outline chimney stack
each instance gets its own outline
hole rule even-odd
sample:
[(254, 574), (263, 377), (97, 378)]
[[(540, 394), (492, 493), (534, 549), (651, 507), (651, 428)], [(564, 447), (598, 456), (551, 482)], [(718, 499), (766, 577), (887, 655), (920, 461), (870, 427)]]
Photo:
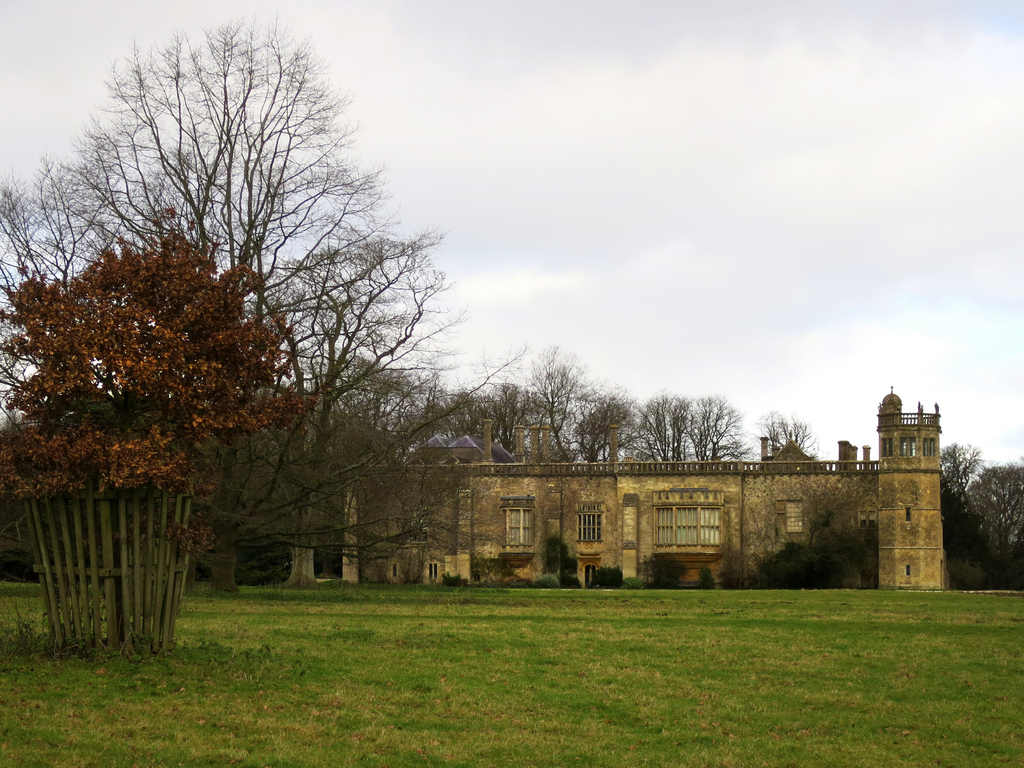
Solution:
[(483, 450), (484, 454), (483, 458), (483, 462), (488, 463), (493, 463), (492, 448), (492, 419), (483, 419), (483, 436), (484, 446)]

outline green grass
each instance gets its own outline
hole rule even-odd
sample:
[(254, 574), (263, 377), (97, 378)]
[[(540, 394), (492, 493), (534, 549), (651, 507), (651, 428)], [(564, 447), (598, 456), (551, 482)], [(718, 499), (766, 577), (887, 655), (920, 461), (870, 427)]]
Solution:
[[(179, 649), (172, 655), (142, 661), (112, 657), (89, 660), (0, 653), (0, 766), (272, 766), (276, 768), (335, 766), (958, 766), (1024, 764), (1024, 599), (1006, 596), (886, 592), (606, 592), (347, 587), (306, 593), (247, 588), (238, 596), (190, 594), (179, 623)], [(15, 608), (38, 618), (42, 605), (35, 587), (0, 585), (0, 625)]]

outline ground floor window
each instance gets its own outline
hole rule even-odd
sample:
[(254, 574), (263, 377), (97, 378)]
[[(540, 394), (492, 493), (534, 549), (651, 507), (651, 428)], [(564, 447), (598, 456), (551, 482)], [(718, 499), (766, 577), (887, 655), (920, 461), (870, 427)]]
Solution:
[(578, 541), (602, 541), (602, 513), (580, 513), (578, 516)]
[(438, 577), (439, 567), (439, 563), (428, 563), (428, 578), (435, 581)]
[(657, 544), (719, 545), (721, 541), (720, 528), (721, 509), (716, 507), (660, 507), (655, 509), (657, 514)]
[(506, 543), (510, 545), (531, 544), (532, 540), (531, 524), (532, 520), (532, 509), (520, 508), (506, 508)]

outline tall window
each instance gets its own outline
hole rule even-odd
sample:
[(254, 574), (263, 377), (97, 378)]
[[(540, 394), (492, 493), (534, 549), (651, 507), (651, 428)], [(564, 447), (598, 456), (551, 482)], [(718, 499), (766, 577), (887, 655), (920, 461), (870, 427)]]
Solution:
[(428, 563), (428, 578), (435, 581), (438, 577), (439, 567), (439, 563)]
[(916, 456), (916, 438), (912, 437), (902, 437), (900, 440), (900, 456), (909, 457)]
[(518, 508), (506, 508), (506, 543), (510, 545), (517, 544), (532, 544), (531, 526), (532, 518), (532, 509)]
[(695, 544), (717, 545), (721, 543), (720, 524), (720, 507), (658, 507), (657, 512), (657, 544)]
[(803, 533), (803, 521), (802, 506), (800, 502), (796, 501), (786, 501), (786, 533)]
[(721, 540), (720, 533), (720, 510), (717, 508), (705, 508), (700, 508), (700, 543), (707, 545), (719, 545)]
[(924, 438), (922, 442), (923, 456), (929, 457), (933, 457), (937, 455), (937, 438)]
[(894, 456), (893, 442), (893, 438), (883, 438), (881, 448), (882, 457), (885, 458)]
[(602, 513), (578, 513), (578, 541), (602, 541)]

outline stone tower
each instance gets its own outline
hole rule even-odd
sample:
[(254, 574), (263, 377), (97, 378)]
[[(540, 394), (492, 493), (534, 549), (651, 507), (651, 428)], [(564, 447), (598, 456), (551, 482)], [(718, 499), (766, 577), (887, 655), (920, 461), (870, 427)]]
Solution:
[(893, 589), (941, 589), (947, 584), (940, 503), (940, 417), (937, 404), (934, 413), (926, 413), (919, 403), (916, 412), (903, 412), (901, 399), (891, 391), (882, 401), (878, 412), (879, 462), (878, 536), (879, 542), (879, 587)]

